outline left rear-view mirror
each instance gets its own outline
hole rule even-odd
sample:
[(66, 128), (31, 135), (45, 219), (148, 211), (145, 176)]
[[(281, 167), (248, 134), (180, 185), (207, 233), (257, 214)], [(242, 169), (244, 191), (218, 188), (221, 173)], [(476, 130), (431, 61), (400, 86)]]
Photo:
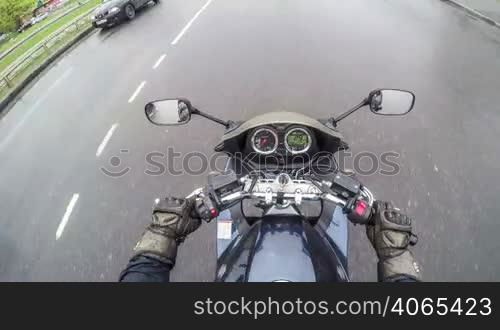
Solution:
[(192, 106), (188, 99), (166, 99), (150, 102), (145, 107), (145, 114), (149, 121), (157, 125), (167, 126), (182, 125), (187, 123), (191, 120)]
[(413, 109), (415, 102), (415, 95), (411, 92), (402, 90), (390, 89), (379, 89), (371, 92), (368, 100), (368, 103), (372, 112), (379, 115), (387, 115), (391, 116), (404, 115), (408, 113)]

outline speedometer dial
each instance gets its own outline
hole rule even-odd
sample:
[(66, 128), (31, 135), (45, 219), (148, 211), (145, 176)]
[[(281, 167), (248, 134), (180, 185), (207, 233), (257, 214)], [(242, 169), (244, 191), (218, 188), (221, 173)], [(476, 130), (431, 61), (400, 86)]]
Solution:
[(312, 140), (310, 133), (306, 129), (300, 128), (292, 128), (286, 133), (285, 140), (285, 145), (287, 150), (292, 154), (298, 154), (307, 152), (311, 146)]
[(267, 155), (275, 152), (278, 146), (278, 137), (276, 133), (272, 130), (268, 128), (260, 128), (253, 134), (251, 142), (253, 148), (257, 153)]

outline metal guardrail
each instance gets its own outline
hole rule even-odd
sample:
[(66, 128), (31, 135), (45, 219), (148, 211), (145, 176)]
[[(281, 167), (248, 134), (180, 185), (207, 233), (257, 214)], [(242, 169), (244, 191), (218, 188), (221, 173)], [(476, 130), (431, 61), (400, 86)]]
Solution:
[(91, 27), (90, 15), (95, 9), (94, 7), (74, 20), (55, 32), (32, 48), (3, 71), (0, 75), (0, 90), (4, 88), (13, 88), (14, 84), (13, 80), (17, 77), (19, 73), (44, 52), (51, 54), (50, 48), (54, 46), (63, 36), (69, 32), (74, 32), (80, 30), (85, 26)]
[(30, 34), (29, 36), (24, 39), (20, 41), (4, 52), (0, 54), (0, 61), (1, 61), (15, 50), (23, 45), (34, 37), (39, 33), (43, 31), (59, 21), (76, 10), (87, 4), (90, 0), (88, 0), (76, 6), (74, 6), (65, 12), (61, 15), (56, 18), (49, 23), (41, 27), (35, 31)]
[[(456, 0), (441, 0), (441, 1), (450, 3), (459, 8), (465, 11), (471, 15), (478, 18), (495, 27), (500, 28), (500, 20), (492, 18), (484, 14), (482, 10), (478, 10), (474, 8), (469, 7), (468, 5), (472, 5), (472, 1)], [(493, 13), (495, 13), (494, 17), (499, 17), (500, 13), (500, 1), (496, 6), (494, 2), (489, 3), (491, 9), (494, 9)], [(479, 9), (480, 2), (477, 3)]]

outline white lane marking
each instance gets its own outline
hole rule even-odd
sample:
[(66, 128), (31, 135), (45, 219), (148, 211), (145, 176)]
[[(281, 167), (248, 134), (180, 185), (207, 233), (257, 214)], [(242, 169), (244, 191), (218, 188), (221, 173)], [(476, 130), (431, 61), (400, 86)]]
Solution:
[(118, 124), (116, 123), (111, 126), (106, 135), (101, 143), (98, 148), (96, 153), (96, 157), (99, 157), (103, 151), (113, 134), (116, 129), (118, 126)]
[(166, 56), (166, 54), (163, 54), (157, 61), (153, 67), (153, 70), (156, 70), (160, 65), (162, 63)]
[(28, 118), (41, 104), (41, 103), (45, 101), (50, 94), (51, 91), (65, 79), (68, 77), (73, 70), (73, 67), (69, 67), (59, 78), (54, 81), (51, 85), (44, 93), (36, 102), (31, 108), (30, 110), (25, 113), (21, 119), (0, 144), (0, 150), (4, 148), (8, 144), (12, 138), (25, 122)]
[(74, 207), (76, 204), (79, 198), (79, 194), (75, 193), (69, 203), (66, 209), (66, 211), (57, 229), (56, 234), (56, 240), (58, 240), (61, 236), (72, 212)]
[(171, 45), (176, 45), (178, 42), (187, 31), (190, 27), (192, 24), (198, 17), (208, 6), (212, 1), (213, 0), (208, 0), (206, 4), (199, 10), (187, 24), (183, 29), (172, 42)]
[(132, 103), (139, 94), (144, 87), (146, 83), (146, 81), (143, 81), (138, 87), (128, 101), (128, 103)]

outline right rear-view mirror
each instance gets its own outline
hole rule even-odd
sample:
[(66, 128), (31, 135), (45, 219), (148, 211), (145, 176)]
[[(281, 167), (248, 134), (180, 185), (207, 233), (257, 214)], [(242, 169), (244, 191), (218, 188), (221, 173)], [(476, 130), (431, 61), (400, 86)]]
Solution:
[(387, 115), (391, 116), (404, 115), (408, 113), (413, 109), (415, 102), (415, 95), (411, 92), (402, 90), (390, 89), (379, 89), (371, 92), (368, 100), (368, 103), (372, 112), (379, 115)]

